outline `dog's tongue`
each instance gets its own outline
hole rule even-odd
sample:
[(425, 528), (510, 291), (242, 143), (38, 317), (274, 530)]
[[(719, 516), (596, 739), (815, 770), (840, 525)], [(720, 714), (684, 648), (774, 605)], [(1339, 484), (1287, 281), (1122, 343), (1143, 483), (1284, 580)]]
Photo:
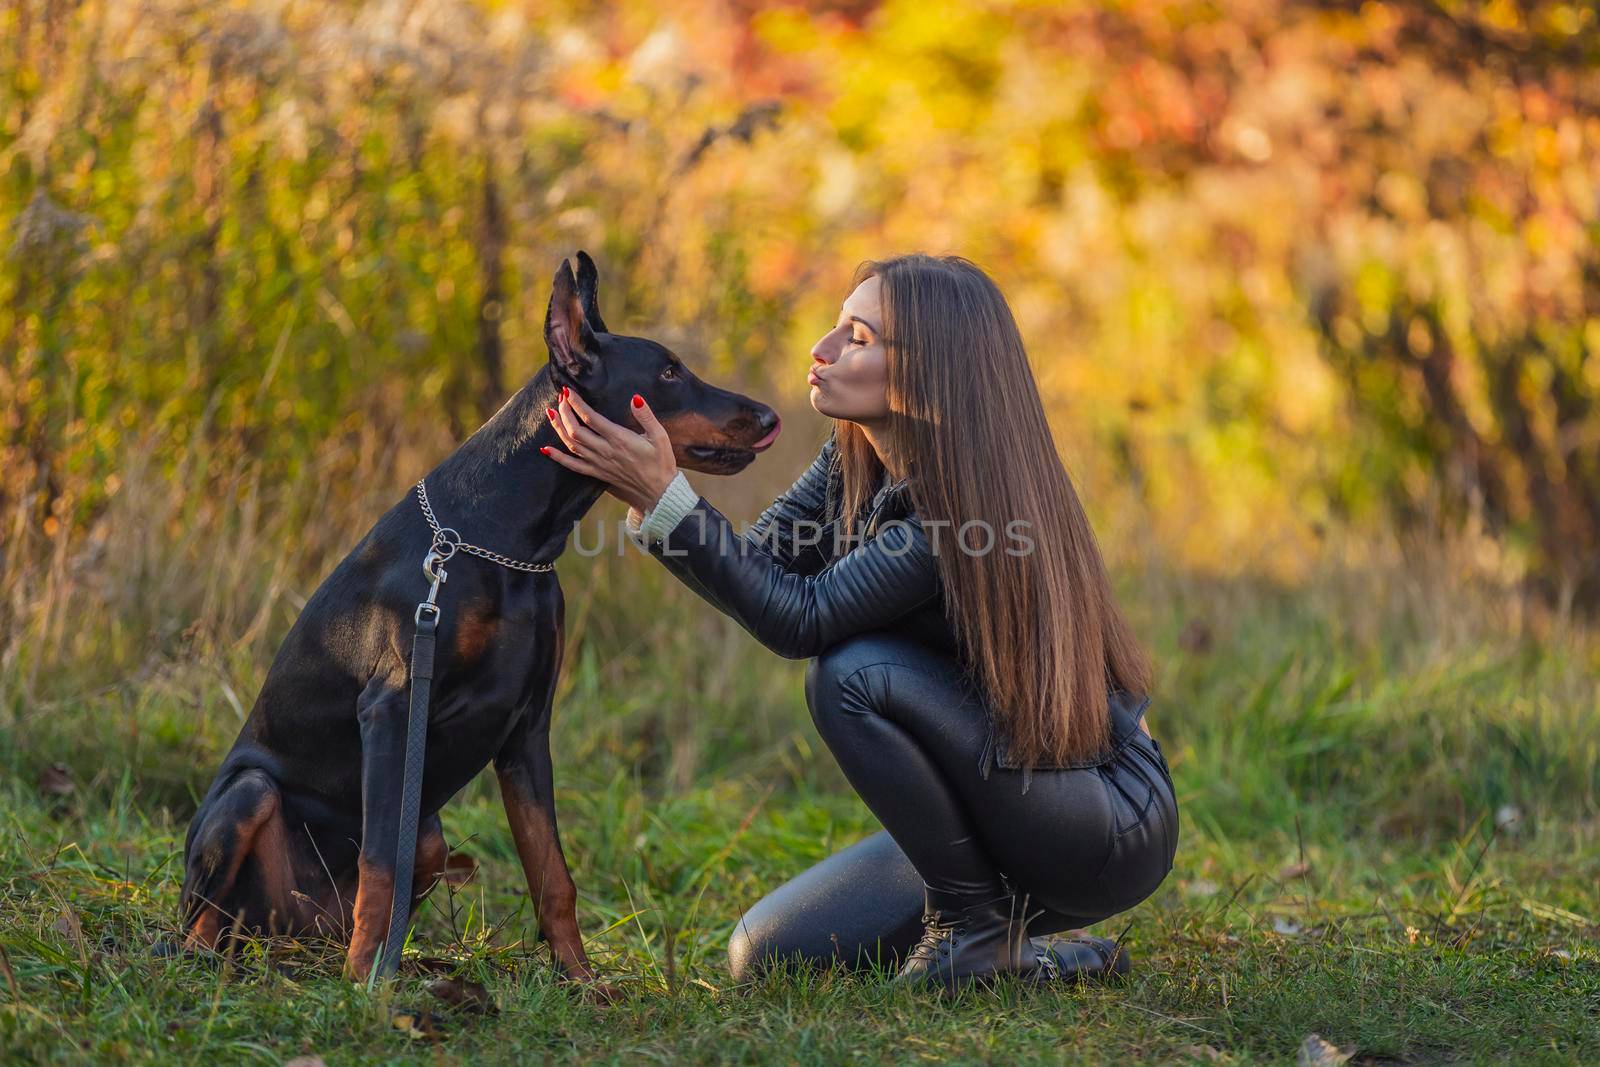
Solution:
[(760, 450), (770, 445), (778, 436), (781, 430), (781, 420), (769, 433), (765, 435), (751, 446), (754, 450)]

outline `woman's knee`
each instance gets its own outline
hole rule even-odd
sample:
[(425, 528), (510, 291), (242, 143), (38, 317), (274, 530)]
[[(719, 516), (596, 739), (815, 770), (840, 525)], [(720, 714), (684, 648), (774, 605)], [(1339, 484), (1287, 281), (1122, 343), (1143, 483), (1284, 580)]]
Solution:
[(922, 933), (921, 916), (925, 890), (921, 875), (887, 830), (880, 830), (822, 860), (765, 895), (745, 912), (734, 928), (727, 945), (729, 971), (736, 981), (747, 981), (766, 971), (775, 961), (791, 961), (802, 967), (862, 967), (884, 958), (884, 952), (904, 954)]
[(871, 630), (840, 641), (807, 664), (805, 675), (805, 698), (813, 718), (842, 709), (873, 710), (872, 681), (888, 672), (941, 673), (953, 666), (950, 658), (909, 638), (883, 630)]
[(829, 727), (879, 716), (902, 721), (907, 716), (965, 705), (973, 692), (958, 659), (908, 637), (886, 630), (865, 631), (837, 643), (808, 662), (804, 689), (813, 721), (825, 737)]
[(875, 633), (857, 635), (834, 644), (809, 661), (805, 676), (805, 695), (813, 720), (821, 728), (846, 708), (862, 709), (863, 701), (850, 699), (851, 690), (859, 689), (859, 676), (863, 669), (885, 662), (884, 640)]
[(736, 923), (727, 945), (727, 961), (731, 977), (736, 982), (743, 982), (751, 980), (758, 970), (757, 963), (761, 956), (761, 945), (748, 924), (748, 913)]
[(774, 921), (771, 916), (761, 914), (765, 910), (759, 905), (745, 913), (736, 924), (727, 944), (727, 959), (730, 975), (735, 982), (746, 982), (756, 979), (776, 962), (788, 958), (806, 960), (807, 954), (793, 931), (787, 930), (781, 922)]

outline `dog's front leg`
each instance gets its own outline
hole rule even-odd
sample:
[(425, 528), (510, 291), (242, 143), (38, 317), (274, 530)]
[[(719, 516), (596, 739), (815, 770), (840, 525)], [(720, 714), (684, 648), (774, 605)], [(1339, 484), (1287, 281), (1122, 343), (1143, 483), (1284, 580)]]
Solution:
[(358, 881), (353, 910), (353, 931), (345, 966), (346, 977), (358, 981), (367, 980), (377, 952), (386, 939), (394, 891), (396, 848), (399, 826), (408, 708), (405, 674), (379, 670), (358, 699), (357, 717), (360, 728), (362, 768), (361, 777), (362, 831), (357, 868)]
[(560, 844), (554, 801), (552, 768), (548, 742), (548, 716), (542, 723), (514, 731), (507, 744), (508, 751), (496, 759), (496, 771), (508, 820), (534, 904), (542, 938), (550, 945), (558, 967), (569, 977), (587, 979), (594, 973), (584, 950), (576, 918), (576, 889)]
[(602, 1000), (614, 1000), (621, 994), (612, 986), (595, 981), (596, 974), (586, 955), (576, 917), (576, 889), (561, 846), (556, 818), (549, 738), (551, 692), (537, 713), (515, 729), (494, 762), (511, 831), (534, 903), (541, 937), (549, 944), (559, 972), (566, 979), (583, 982)]

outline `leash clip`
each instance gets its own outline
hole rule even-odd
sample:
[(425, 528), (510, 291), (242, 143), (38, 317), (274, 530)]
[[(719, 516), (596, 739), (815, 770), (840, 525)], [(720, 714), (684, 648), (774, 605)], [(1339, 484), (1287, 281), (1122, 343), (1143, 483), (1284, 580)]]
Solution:
[(425, 577), (429, 582), (435, 585), (446, 580), (447, 575), (442, 565), (449, 558), (452, 553), (443, 553), (435, 546), (426, 555), (422, 565)]
[(440, 615), (440, 610), (436, 603), (436, 599), (440, 585), (447, 580), (447, 573), (443, 566), (444, 562), (454, 555), (459, 540), (453, 542), (445, 539), (441, 530), (421, 565), (425, 575), (430, 583), (427, 599), (418, 604), (413, 621), (420, 626), (424, 612), (431, 612), (436, 625)]

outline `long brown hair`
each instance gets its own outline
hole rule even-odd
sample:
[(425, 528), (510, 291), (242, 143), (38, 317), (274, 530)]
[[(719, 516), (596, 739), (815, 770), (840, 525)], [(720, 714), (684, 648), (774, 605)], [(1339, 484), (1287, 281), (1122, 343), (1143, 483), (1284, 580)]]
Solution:
[[(945, 590), (946, 613), (1012, 757), (1024, 766), (1093, 758), (1109, 743), (1108, 688), (1148, 694), (1152, 667), (1117, 603), (1092, 529), (1054, 442), (1018, 327), (999, 287), (973, 262), (958, 256), (907, 255), (861, 263), (851, 289), (875, 274), (880, 278), (888, 386), (888, 439), (918, 515), (927, 528)], [(853, 524), (886, 469), (859, 425), (840, 419), (835, 425), (846, 525)], [(974, 519), (988, 524), (969, 528), (963, 542), (957, 536)]]

